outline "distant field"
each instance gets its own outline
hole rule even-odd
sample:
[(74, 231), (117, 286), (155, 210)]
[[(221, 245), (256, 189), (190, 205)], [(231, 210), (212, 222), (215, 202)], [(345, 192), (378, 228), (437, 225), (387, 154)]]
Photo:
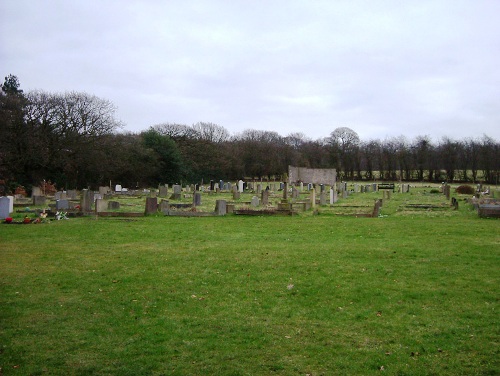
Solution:
[[(497, 219), (480, 219), (459, 195), (459, 210), (452, 210), (443, 194), (431, 193), (432, 187), (418, 186), (406, 194), (395, 193), (383, 205), (380, 218), (354, 218), (356, 212), (371, 211), (374, 202), (382, 193), (355, 194), (335, 204), (290, 217), (252, 217), (234, 216), (195, 218), (152, 216), (131, 219), (87, 217), (36, 225), (0, 225), (0, 374), (7, 375), (362, 375), (382, 373), (392, 375), (500, 375), (499, 347), (500, 223)], [(217, 196), (205, 194), (200, 210), (213, 210)], [(122, 200), (144, 211), (143, 199)], [(245, 203), (253, 194), (244, 194), (240, 201)], [(271, 201), (279, 201), (280, 192)], [(414, 204), (427, 204), (425, 209)]]

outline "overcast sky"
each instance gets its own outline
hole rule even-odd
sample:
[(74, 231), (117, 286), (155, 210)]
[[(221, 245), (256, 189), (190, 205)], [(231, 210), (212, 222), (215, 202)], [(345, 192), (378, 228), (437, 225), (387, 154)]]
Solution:
[(444, 135), (456, 139), (486, 135), (500, 140), (500, 0), (440, 1), (356, 1), (232, 0), (220, 1), (74, 0), (68, 1), (0, 0), (0, 77), (16, 74), (24, 91), (39, 89), (51, 92), (83, 91), (111, 101), (117, 106), (117, 118), (124, 123), (126, 131), (138, 132), (156, 124), (170, 122), (190, 125), (199, 121), (217, 123), (234, 135), (246, 129), (275, 131), (283, 136), (300, 131), (313, 139), (325, 138), (337, 127), (348, 127), (357, 132), (362, 140), (383, 139), (403, 135), (410, 139), (425, 134), (438, 142)]

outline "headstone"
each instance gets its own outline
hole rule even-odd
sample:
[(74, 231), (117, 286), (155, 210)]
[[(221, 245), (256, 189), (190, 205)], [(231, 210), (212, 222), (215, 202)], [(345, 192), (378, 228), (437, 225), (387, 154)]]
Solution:
[(0, 218), (4, 219), (10, 217), (10, 200), (8, 197), (4, 196), (0, 197)]
[(37, 196), (42, 196), (42, 192), (40, 188), (35, 186), (33, 186), (32, 189), (32, 197)]
[(374, 209), (372, 215), (372, 217), (377, 217), (379, 216), (381, 205), (382, 207), (381, 200), (376, 200), (375, 202)]
[(167, 197), (168, 193), (168, 188), (165, 184), (164, 186), (160, 186), (159, 188), (159, 192), (158, 196), (161, 197)]
[(148, 214), (153, 214), (157, 212), (158, 210), (157, 198), (155, 197), (147, 197), (146, 199), (145, 212), (146, 216)]
[(343, 190), (342, 193), (342, 198), (345, 199), (348, 197), (348, 193), (347, 190)]
[(326, 193), (327, 192), (324, 191), (320, 192), (320, 204), (321, 206), (325, 206), (326, 204)]
[(67, 193), (67, 198), (71, 200), (76, 200), (77, 196), (77, 191), (75, 190), (68, 190)]
[(225, 184), (223, 180), (220, 180), (219, 183), (219, 188), (222, 189), (220, 190), (225, 189), (223, 188)]
[(174, 185), (173, 188), (173, 193), (171, 197), (169, 198), (176, 200), (180, 200), (181, 198), (182, 189), (180, 185)]
[(283, 187), (283, 199), (286, 200), (288, 199), (288, 184), (286, 181), (285, 183), (281, 183)]
[(359, 193), (359, 184), (354, 184), (354, 191), (355, 193)]
[(309, 192), (312, 188), (313, 190), (313, 184), (312, 183), (308, 183), (307, 189)]
[(233, 200), (239, 200), (240, 198), (240, 193), (239, 191), (235, 189), (234, 191), (233, 189)]
[(325, 188), (324, 184), (320, 184), (320, 192), (324, 192)]
[(56, 193), (55, 191), (54, 198), (56, 200), (60, 200), (62, 197), (62, 193), (61, 191), (57, 191)]
[(265, 206), (268, 205), (269, 205), (269, 190), (265, 190), (261, 192), (261, 204)]
[(69, 209), (69, 203), (67, 199), (58, 199), (60, 200), (56, 200), (56, 210), (65, 210)]
[(338, 201), (338, 195), (337, 190), (333, 190), (333, 203), (339, 202)]
[(168, 200), (164, 200), (162, 199), (160, 203), (159, 210), (164, 214), (168, 214), (168, 212), (170, 209), (169, 201)]
[(95, 204), (95, 211), (96, 213), (105, 212), (108, 208), (108, 202), (103, 199), (96, 199)]
[(95, 200), (100, 199), (102, 199), (103, 198), (101, 194), (98, 194), (94, 193), (93, 198), (93, 202), (95, 202)]
[(254, 207), (258, 207), (260, 203), (259, 200), (260, 199), (256, 196), (253, 196), (251, 200), (251, 205)]
[(81, 201), (80, 210), (83, 212), (89, 212), (92, 210), (92, 206), (94, 201), (94, 193), (92, 190), (84, 189), (81, 194)]
[(229, 182), (228, 181), (226, 190), (231, 191), (232, 189), (232, 184), (233, 183)]
[(299, 195), (299, 191), (294, 187), (292, 189), (292, 199), (297, 199)]
[(377, 185), (378, 184), (374, 183), (372, 185), (372, 190), (373, 192), (377, 192)]
[(120, 185), (115, 185), (115, 192), (120, 193), (122, 190), (122, 186)]
[(119, 210), (120, 208), (120, 202), (116, 201), (108, 201), (107, 209), (110, 210)]
[(330, 189), (330, 205), (333, 205), (334, 203), (334, 190), (332, 189)]
[(219, 183), (215, 183), (214, 186), (214, 190), (217, 192), (219, 192), (220, 188)]
[(33, 205), (36, 206), (41, 206), (45, 205), (46, 201), (46, 197), (45, 196), (37, 195), (35, 196), (33, 196)]
[(217, 215), (225, 215), (227, 211), (227, 202), (224, 200), (216, 200), (216, 202), (215, 211)]
[(315, 189), (311, 189), (310, 193), (310, 197), (311, 207), (314, 208), (316, 207), (316, 193)]
[(109, 189), (109, 187), (105, 186), (100, 186), (99, 189), (99, 195), (100, 193), (102, 197), (103, 196), (108, 193)]
[(201, 204), (201, 193), (199, 192), (195, 192), (193, 195), (193, 206), (200, 206)]
[(262, 191), (262, 184), (257, 184), (257, 195), (260, 195)]
[(238, 183), (238, 190), (240, 193), (243, 192), (244, 188), (243, 183), (245, 183), (241, 180), (239, 180)]
[(210, 180), (210, 191), (214, 191), (215, 189), (215, 182), (214, 180)]
[(303, 192), (304, 186), (303, 182), (300, 182), (300, 192)]

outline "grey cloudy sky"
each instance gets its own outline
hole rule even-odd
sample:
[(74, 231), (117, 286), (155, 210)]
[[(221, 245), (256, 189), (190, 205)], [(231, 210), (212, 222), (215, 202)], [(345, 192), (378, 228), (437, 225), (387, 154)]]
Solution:
[(404, 135), (410, 139), (420, 135), (428, 135), (437, 142), (443, 135), (456, 139), (486, 135), (500, 140), (500, 0), (402, 1), (296, 1), (292, 0), (244, 1), (77, 0), (65, 1), (1, 0), (0, 5), (0, 75), (17, 75), (24, 90), (40, 89), (51, 92), (84, 91), (109, 100), (117, 106), (117, 116), (125, 125), (125, 131), (138, 132), (158, 123), (173, 122), (190, 125), (202, 121), (219, 124), (233, 134), (249, 129), (275, 131), (284, 136), (300, 131), (313, 139), (326, 137), (337, 127), (351, 127), (364, 140)]

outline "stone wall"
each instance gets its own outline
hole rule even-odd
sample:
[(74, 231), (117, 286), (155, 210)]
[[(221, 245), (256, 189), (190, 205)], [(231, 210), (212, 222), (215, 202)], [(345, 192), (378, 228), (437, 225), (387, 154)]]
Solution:
[(336, 169), (314, 169), (302, 167), (288, 166), (289, 173), (288, 171), (289, 182), (293, 183), (301, 181), (304, 183), (321, 184), (334, 185), (336, 182)]

